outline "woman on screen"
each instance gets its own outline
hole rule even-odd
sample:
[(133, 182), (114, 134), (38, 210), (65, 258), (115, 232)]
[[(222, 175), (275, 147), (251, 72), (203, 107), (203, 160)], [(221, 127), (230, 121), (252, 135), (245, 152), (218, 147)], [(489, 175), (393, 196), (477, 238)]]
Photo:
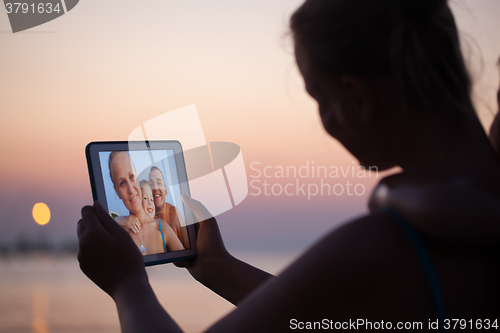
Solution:
[(110, 153), (108, 164), (111, 178), (116, 192), (131, 215), (118, 218), (117, 222), (125, 228), (131, 236), (143, 255), (155, 254), (170, 251), (176, 251), (184, 249), (180, 241), (167, 223), (154, 218), (153, 212), (147, 211), (152, 209), (152, 193), (150, 188), (148, 182), (144, 181), (139, 184), (137, 178), (137, 173), (134, 165), (128, 153), (124, 151)]
[[(380, 171), (399, 166), (402, 172), (384, 179), (383, 183), (402, 186), (415, 193), (417, 185), (459, 182), (473, 188), (493, 203), (484, 207), (472, 202), (454, 205), (455, 214), (483, 210), (466, 227), (466, 231), (475, 231), (477, 222), (484, 226), (483, 235), (494, 234), (493, 240), (461, 238), (453, 241), (436, 235), (429, 237), (414, 229), (401, 212), (386, 205), (383, 197), (363, 216), (357, 217), (326, 234), (276, 277), (235, 258), (226, 250), (214, 217), (200, 222), (197, 241), (198, 256), (192, 261), (178, 264), (187, 267), (194, 278), (238, 307), (207, 330), (211, 332), (287, 332), (291, 330), (334, 329), (434, 331), (454, 330), (459, 328), (452, 320), (460, 320), (460, 329), (470, 331), (499, 328), (500, 296), (498, 285), (500, 271), (498, 221), (494, 219), (500, 208), (500, 162), (477, 116), (471, 96), (472, 85), (461, 50), (460, 41), (453, 14), (446, 0), (306, 0), (291, 17), (290, 26), (295, 45), (295, 57), (307, 91), (318, 103), (319, 114), (325, 131), (338, 141), (364, 165), (378, 166)], [(104, 239), (113, 239), (123, 233), (96, 201), (93, 207), (84, 207), (78, 228), (80, 241), (80, 268), (115, 300), (123, 332), (179, 332), (180, 328), (159, 303), (150, 285), (138, 251), (127, 238), (115, 245), (105, 258), (86, 234), (88, 229)], [(206, 209), (201, 203), (187, 197), (184, 202), (198, 216), (206, 216)], [(445, 212), (435, 221), (453, 228), (453, 215)], [(415, 206), (425, 210), (430, 204), (425, 198), (416, 199)], [(123, 250), (130, 252), (130, 261), (115, 263)], [(453, 190), (445, 188), (441, 195), (453, 197)], [(306, 222), (313, 227), (312, 218)]]

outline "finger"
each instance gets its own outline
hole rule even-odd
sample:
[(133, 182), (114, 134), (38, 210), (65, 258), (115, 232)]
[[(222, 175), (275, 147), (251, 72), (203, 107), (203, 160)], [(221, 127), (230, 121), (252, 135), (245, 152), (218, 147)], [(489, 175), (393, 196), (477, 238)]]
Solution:
[(99, 201), (95, 201), (94, 203), (93, 210), (96, 216), (100, 222), (102, 226), (103, 227), (110, 232), (114, 233), (118, 233), (120, 234), (124, 232), (126, 233), (126, 232), (123, 228), (119, 226), (119, 224), (115, 222), (108, 213), (100, 203)]
[(77, 223), (77, 234), (79, 241), (82, 238), (85, 230), (85, 227), (83, 222), (81, 218)]
[(86, 206), (81, 209), (82, 220), (82, 224), (84, 224), (85, 228), (83, 229), (87, 232), (91, 232), (102, 229), (103, 228), (92, 207), (93, 206)]
[(204, 205), (200, 202), (191, 198), (190, 196), (185, 193), (182, 195), (182, 199), (184, 203), (193, 213), (198, 221), (204, 221), (213, 218), (213, 216)]

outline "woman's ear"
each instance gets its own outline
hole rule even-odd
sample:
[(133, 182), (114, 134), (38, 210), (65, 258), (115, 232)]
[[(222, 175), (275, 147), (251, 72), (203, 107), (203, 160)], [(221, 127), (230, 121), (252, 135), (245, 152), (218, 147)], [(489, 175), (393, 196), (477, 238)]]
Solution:
[(341, 106), (347, 113), (352, 115), (363, 122), (369, 122), (374, 116), (374, 105), (375, 105), (373, 93), (367, 81), (353, 76), (343, 76), (340, 81), (341, 91), (340, 99), (341, 103)]

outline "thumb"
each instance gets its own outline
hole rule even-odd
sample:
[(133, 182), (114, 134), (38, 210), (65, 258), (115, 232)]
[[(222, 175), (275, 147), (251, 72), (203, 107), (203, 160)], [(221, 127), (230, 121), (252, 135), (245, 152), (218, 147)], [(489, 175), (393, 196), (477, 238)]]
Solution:
[(204, 205), (200, 202), (196, 200), (191, 198), (188, 194), (184, 193), (182, 196), (182, 199), (184, 203), (193, 213), (198, 221), (204, 221), (213, 218), (213, 216)]

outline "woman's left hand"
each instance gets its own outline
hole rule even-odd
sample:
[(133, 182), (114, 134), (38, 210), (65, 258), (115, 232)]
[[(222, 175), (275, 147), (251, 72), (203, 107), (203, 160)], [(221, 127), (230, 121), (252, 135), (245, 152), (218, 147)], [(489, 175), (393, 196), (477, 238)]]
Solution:
[(136, 245), (129, 234), (109, 216), (106, 211), (97, 200), (93, 206), (86, 206), (82, 208), (82, 219), (78, 222), (77, 231), (79, 242), (78, 258), (81, 270), (95, 283), (109, 295), (114, 298), (121, 285), (129, 281), (137, 279), (142, 280), (147, 282), (148, 278), (144, 266), (144, 259)]

